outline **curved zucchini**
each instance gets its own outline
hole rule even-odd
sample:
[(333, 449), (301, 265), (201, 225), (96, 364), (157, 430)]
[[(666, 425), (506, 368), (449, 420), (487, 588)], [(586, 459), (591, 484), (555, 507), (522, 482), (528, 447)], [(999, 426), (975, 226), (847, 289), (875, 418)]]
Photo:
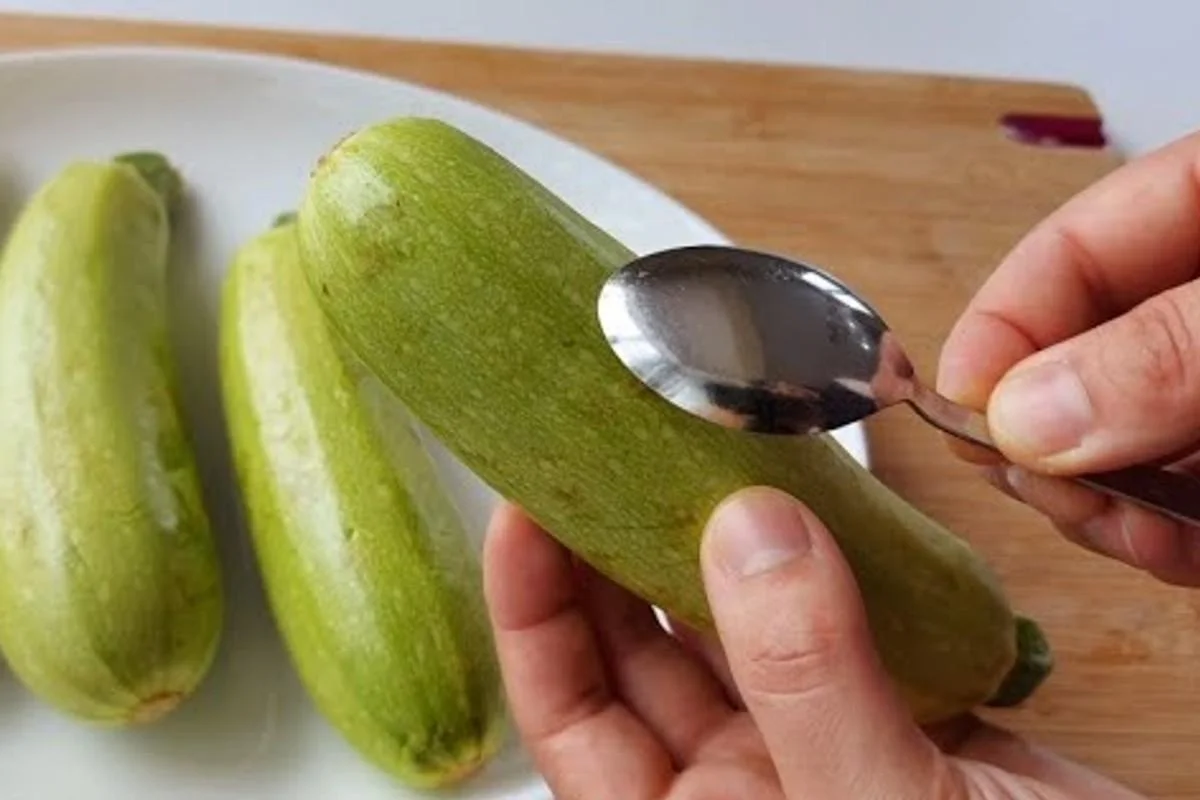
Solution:
[(1026, 693), (1040, 682), (1025, 667), (1045, 654), (1018, 654), (1017, 621), (991, 570), (964, 542), (902, 500), (827, 436), (796, 438), (758, 436), (722, 428), (677, 410), (643, 387), (610, 352), (596, 318), (595, 301), (605, 278), (634, 255), (484, 144), (435, 119), (401, 118), (369, 126), (344, 139), (321, 159), (309, 181), (297, 219), (306, 272), (325, 313), (356, 354), (466, 465), (501, 494), (520, 504), (556, 538), (608, 576), (687, 623), (703, 629), (713, 625), (699, 572), (698, 549), (703, 526), (717, 502), (735, 490), (758, 483), (782, 488), (806, 502), (830, 526), (856, 575), (880, 655), (918, 721), (936, 721), (990, 700), (1013, 668), (1021, 666)]
[(157, 720), (196, 690), (211, 665), (222, 628), (223, 601), (219, 565), (191, 449), (176, 401), (175, 370), (168, 336), (166, 282), (171, 211), (182, 187), (179, 177), (163, 157), (150, 153), (70, 164), (39, 189), (18, 216), (0, 259), (0, 602), (0, 648), (17, 677), (38, 696), (70, 715), (100, 724), (116, 725)]
[(505, 728), (504, 697), (482, 597), (482, 582), (475, 553), (404, 408), (332, 338), (300, 268), (294, 225), (286, 218), (242, 247), (225, 281), (221, 326), (221, 370), (226, 412), (240, 486), (261, 571), (276, 622), (307, 690), (324, 716), (370, 761), (411, 785), (427, 788), (450, 785), (477, 771), (499, 749)]

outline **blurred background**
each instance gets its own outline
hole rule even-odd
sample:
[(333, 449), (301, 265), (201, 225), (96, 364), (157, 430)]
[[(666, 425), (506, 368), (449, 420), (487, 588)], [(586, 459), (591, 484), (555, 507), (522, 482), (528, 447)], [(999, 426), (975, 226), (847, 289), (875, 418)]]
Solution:
[(0, 0), (0, 10), (189, 21), (562, 48), (678, 55), (1065, 81), (1086, 87), (1101, 108), (1112, 142), (1128, 154), (1139, 153), (1200, 126), (1200, 2), (1193, 0), (721, 0), (335, 0)]

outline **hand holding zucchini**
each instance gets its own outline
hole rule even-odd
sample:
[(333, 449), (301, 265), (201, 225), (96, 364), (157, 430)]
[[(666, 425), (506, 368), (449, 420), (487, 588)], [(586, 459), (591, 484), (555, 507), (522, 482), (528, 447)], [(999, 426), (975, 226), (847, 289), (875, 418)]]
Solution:
[(227, 420), (249, 526), (274, 617), (304, 684), (323, 715), (370, 761), (410, 784), (427, 789), (454, 783), (479, 770), (499, 748), (505, 728), (504, 696), (483, 604), (481, 576), (471, 545), (404, 408), (332, 337), (301, 270), (294, 224), (286, 216), (239, 251), (225, 282), (221, 326), (221, 370)]
[(899, 498), (826, 436), (797, 439), (758, 437), (723, 429), (676, 410), (647, 390), (610, 354), (593, 307), (604, 278), (634, 255), (495, 152), (446, 124), (424, 119), (396, 119), (367, 127), (341, 141), (315, 168), (297, 217), (304, 267), (322, 309), (351, 349), (469, 467), (597, 569), (689, 624), (712, 627), (697, 562), (700, 534), (715, 504), (735, 490), (760, 483), (790, 492), (813, 508), (836, 536), (857, 578), (881, 658), (919, 721), (933, 722), (989, 701), (1013, 704), (1031, 693), (1049, 669), (1045, 644), (1030, 621), (1020, 620), (1030, 651), (1018, 647), (1018, 621), (990, 570), (966, 544)]
[(37, 695), (66, 713), (97, 723), (114, 725), (157, 720), (195, 690), (210, 667), (222, 626), (223, 603), (219, 567), (190, 446), (176, 402), (175, 373), (167, 330), (166, 274), (171, 215), (182, 185), (178, 175), (163, 157), (148, 153), (71, 164), (41, 187), (19, 214), (0, 258), (0, 545), (0, 648), (16, 676)]

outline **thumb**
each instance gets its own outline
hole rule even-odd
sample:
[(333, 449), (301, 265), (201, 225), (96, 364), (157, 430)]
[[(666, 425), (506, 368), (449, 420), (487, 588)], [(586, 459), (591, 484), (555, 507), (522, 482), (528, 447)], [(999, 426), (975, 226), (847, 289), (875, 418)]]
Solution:
[(1007, 457), (1036, 471), (1059, 474), (1108, 469), (1170, 457), (1196, 442), (1200, 430), (1200, 286), (1191, 283), (1152, 298), (1126, 314), (1074, 338), (1031, 356), (1003, 378), (991, 396), (988, 413), (993, 438)]
[(788, 797), (851, 797), (861, 800), (949, 800), (963, 796), (953, 767), (916, 726), (877, 659), (854, 580), (832, 537), (809, 510), (785, 493), (757, 487), (732, 496), (715, 511), (706, 531), (701, 555), (709, 600), (735, 683), (763, 735)]

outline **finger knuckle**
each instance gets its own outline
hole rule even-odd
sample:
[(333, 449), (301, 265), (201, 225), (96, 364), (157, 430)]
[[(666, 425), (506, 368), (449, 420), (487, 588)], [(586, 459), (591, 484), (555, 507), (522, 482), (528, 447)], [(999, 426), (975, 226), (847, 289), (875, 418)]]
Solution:
[(1125, 317), (1126, 330), (1121, 333), (1122, 346), (1107, 348), (1110, 354), (1105, 376), (1127, 388), (1132, 387), (1151, 404), (1164, 410), (1174, 408), (1181, 395), (1194, 389), (1197, 378), (1194, 362), (1196, 341), (1188, 313), (1176, 297), (1163, 295), (1136, 308)]
[(775, 624), (764, 626), (760, 635), (749, 642), (745, 658), (745, 673), (743, 677), (743, 693), (762, 698), (774, 696), (798, 697), (821, 693), (836, 685), (839, 675), (846, 669), (847, 635), (830, 619), (818, 616), (806, 620), (802, 630), (796, 631), (795, 620), (781, 619)]
[(733, 798), (772, 798), (780, 796), (777, 778), (767, 770), (727, 770), (707, 768), (692, 768), (681, 773), (668, 789), (662, 800), (729, 800)]

